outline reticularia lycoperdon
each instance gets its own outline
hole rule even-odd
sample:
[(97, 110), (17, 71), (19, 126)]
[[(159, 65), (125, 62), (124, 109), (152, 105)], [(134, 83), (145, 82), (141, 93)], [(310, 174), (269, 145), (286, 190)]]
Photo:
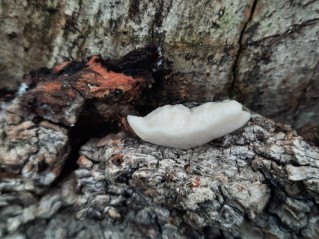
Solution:
[(129, 123), (134, 132), (143, 140), (154, 144), (183, 149), (187, 149), (202, 145), (209, 142), (214, 139), (221, 137), (234, 131), (243, 126), (251, 117), (250, 113), (242, 110), (242, 105), (234, 100), (227, 100), (222, 102), (209, 102), (190, 109), (181, 104), (175, 105), (167, 105), (158, 108), (144, 117), (130, 116), (127, 117)]

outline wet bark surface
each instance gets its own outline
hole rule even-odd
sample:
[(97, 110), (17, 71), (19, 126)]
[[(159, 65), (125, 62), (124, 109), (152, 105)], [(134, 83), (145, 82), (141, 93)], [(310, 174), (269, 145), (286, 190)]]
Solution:
[(51, 70), (40, 70), (25, 77), (30, 88), (2, 106), (0, 121), (0, 166), (0, 236), (6, 238), (246, 238), (317, 238), (319, 234), (319, 148), (309, 144), (289, 126), (280, 124), (255, 113), (247, 124), (239, 130), (202, 146), (187, 150), (158, 146), (144, 142), (129, 134), (129, 130), (118, 125), (130, 113), (146, 113), (148, 104), (152, 105), (152, 93), (158, 92), (156, 88), (160, 55), (156, 46), (135, 51), (116, 61), (106, 61), (96, 55), (87, 62), (80, 63), (68, 62), (57, 66)]

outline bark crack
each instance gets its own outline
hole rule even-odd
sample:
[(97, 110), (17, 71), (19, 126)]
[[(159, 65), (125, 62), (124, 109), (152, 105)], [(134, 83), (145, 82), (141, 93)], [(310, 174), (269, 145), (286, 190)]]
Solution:
[(284, 32), (273, 35), (267, 36), (261, 39), (248, 43), (247, 45), (254, 45), (259, 44), (263, 41), (271, 41), (270, 44), (270, 45), (275, 43), (280, 39), (285, 38), (283, 37), (288, 37), (294, 33), (295, 33), (301, 30), (306, 27), (311, 26), (315, 24), (319, 23), (319, 18), (315, 18), (304, 22), (300, 24), (294, 24), (292, 25)]
[(233, 77), (229, 90), (228, 94), (231, 98), (234, 94), (234, 92), (235, 84), (236, 82), (238, 77), (237, 72), (239, 61), (240, 56), (243, 50), (243, 37), (248, 25), (251, 21), (253, 17), (256, 7), (258, 0), (253, 0), (253, 1), (249, 16), (242, 29), (240, 33), (238, 44), (239, 47), (237, 53), (232, 69), (232, 75)]

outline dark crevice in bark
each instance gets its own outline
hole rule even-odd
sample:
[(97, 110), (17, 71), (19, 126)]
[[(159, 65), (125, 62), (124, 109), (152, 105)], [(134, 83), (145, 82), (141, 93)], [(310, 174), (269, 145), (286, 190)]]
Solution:
[(14, 91), (12, 91), (0, 90), (0, 112), (4, 110), (5, 110), (9, 103), (13, 100), (15, 96)]
[(4, 89), (0, 89), (0, 102), (8, 102), (12, 100), (15, 96), (15, 91), (11, 90)]
[(228, 93), (229, 96), (232, 97), (234, 93), (235, 84), (237, 80), (238, 76), (237, 74), (239, 62), (240, 57), (243, 50), (243, 37), (248, 25), (251, 21), (253, 17), (256, 7), (258, 0), (253, 0), (252, 6), (251, 9), (250, 14), (247, 21), (246, 22), (243, 27), (239, 37), (238, 44), (239, 46), (235, 61), (234, 62), (232, 69), (233, 78)]
[(150, 34), (151, 40), (151, 44), (163, 44), (164, 36), (165, 38), (165, 33), (160, 33), (159, 34), (158, 29), (162, 27), (163, 18), (164, 10), (164, 1), (162, 0), (160, 1), (159, 2), (159, 6), (156, 11), (155, 13), (153, 22), (151, 23)]
[[(102, 65), (109, 70), (115, 72), (138, 78), (139, 77), (151, 78), (150, 82), (152, 89), (142, 90), (141, 94), (134, 104), (136, 111), (142, 114), (148, 113), (154, 109), (154, 106), (158, 104), (158, 97), (156, 97), (160, 90), (164, 76), (163, 67), (163, 57), (162, 48), (156, 44), (132, 51), (121, 58), (116, 60), (101, 60)], [(79, 90), (71, 85), (71, 88), (85, 99), (86, 102), (82, 109), (80, 114), (74, 127), (68, 127), (68, 134), (70, 150), (65, 163), (55, 183), (58, 183), (62, 181), (78, 168), (77, 160), (79, 159), (81, 147), (91, 139), (95, 138), (99, 138), (112, 133), (118, 133), (121, 129), (118, 119), (114, 116), (114, 119), (102, 120), (104, 115), (99, 115), (98, 111), (92, 110), (97, 106), (93, 105), (99, 101), (96, 99), (87, 100), (85, 95)], [(63, 69), (60, 74), (67, 74), (71, 75), (75, 72), (83, 70), (85, 63), (81, 62), (77, 64), (73, 63)], [(113, 98), (115, 104), (121, 104)], [(121, 115), (119, 108), (118, 115)], [(58, 124), (59, 126), (66, 126)]]
[(68, 133), (69, 137), (70, 152), (69, 153), (66, 160), (66, 163), (63, 168), (55, 182), (58, 183), (62, 181), (78, 168), (77, 160), (79, 159), (81, 147), (91, 139), (94, 138), (99, 138), (111, 133), (117, 133), (119, 130), (119, 126), (117, 122), (102, 122), (98, 124), (88, 125), (84, 125), (79, 121), (75, 126), (70, 129)]

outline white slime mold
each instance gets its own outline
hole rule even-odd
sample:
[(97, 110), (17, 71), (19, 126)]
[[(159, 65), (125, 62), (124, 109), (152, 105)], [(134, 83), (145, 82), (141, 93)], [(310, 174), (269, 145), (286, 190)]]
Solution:
[(251, 117), (250, 113), (242, 110), (242, 105), (234, 100), (227, 100), (222, 102), (209, 102), (190, 109), (180, 104), (178, 105), (167, 105), (156, 109), (144, 117), (130, 116), (127, 117), (129, 123), (134, 132), (143, 140), (154, 144), (183, 149), (187, 149), (202, 145), (209, 142), (214, 139), (221, 137), (234, 131), (243, 126)]

